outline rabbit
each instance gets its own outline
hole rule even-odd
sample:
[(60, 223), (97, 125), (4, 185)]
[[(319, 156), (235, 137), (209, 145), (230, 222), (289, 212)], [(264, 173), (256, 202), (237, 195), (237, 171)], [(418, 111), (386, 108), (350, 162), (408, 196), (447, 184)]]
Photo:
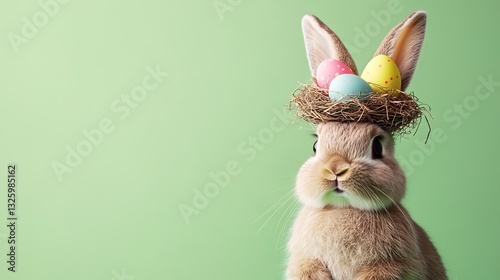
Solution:
[[(355, 122), (328, 122), (318, 124), (316, 130), (317, 141), (313, 145), (314, 155), (301, 166), (296, 179), (295, 193), (302, 206), (293, 224), (288, 245), (288, 260), (286, 274), (287, 280), (327, 280), (384, 280), (411, 279), (446, 280), (447, 276), (440, 256), (424, 230), (414, 221), (401, 203), (406, 187), (405, 175), (394, 156), (394, 139), (391, 133), (374, 124)], [(392, 58), (399, 67), (402, 78), (402, 91), (408, 86), (416, 66), (425, 33), (426, 11), (416, 11), (392, 29), (380, 45), (375, 55), (384, 54)], [(340, 60), (357, 74), (357, 69), (352, 58), (339, 38), (321, 21), (313, 15), (307, 15), (301, 20), (309, 65), (314, 79), (316, 68), (322, 60), (332, 58)]]

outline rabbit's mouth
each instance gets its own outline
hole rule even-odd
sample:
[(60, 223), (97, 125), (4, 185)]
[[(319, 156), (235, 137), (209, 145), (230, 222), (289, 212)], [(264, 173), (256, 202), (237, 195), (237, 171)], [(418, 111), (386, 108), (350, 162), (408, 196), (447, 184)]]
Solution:
[(340, 189), (337, 185), (336, 187), (334, 187), (333, 191), (338, 194), (340, 194), (344, 193), (344, 190)]
[(344, 190), (340, 187), (340, 183), (336, 177), (332, 182), (333, 186), (333, 191), (338, 194), (340, 194), (344, 193)]

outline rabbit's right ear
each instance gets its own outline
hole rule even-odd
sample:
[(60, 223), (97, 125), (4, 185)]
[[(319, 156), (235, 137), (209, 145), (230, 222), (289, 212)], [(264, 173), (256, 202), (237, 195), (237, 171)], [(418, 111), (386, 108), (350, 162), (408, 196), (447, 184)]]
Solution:
[(302, 19), (302, 27), (305, 44), (310, 70), (313, 77), (316, 75), (316, 71), (319, 65), (323, 60), (330, 59), (336, 59), (346, 64), (357, 76), (358, 72), (356, 66), (351, 56), (337, 35), (333, 31), (314, 15), (305, 15)]
[(420, 53), (425, 34), (426, 21), (427, 15), (425, 11), (416, 11), (408, 16), (407, 18), (393, 28), (386, 36), (375, 53), (375, 56), (382, 54), (386, 55), (392, 58), (398, 67), (402, 78), (401, 89), (404, 91), (407, 87), (413, 75)]

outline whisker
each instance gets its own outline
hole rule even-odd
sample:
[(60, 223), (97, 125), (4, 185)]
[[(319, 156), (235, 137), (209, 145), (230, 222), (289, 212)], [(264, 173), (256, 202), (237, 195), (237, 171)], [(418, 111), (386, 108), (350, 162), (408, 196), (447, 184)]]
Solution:
[(389, 196), (384, 192), (378, 188), (374, 186), (372, 186), (376, 189), (390, 200), (392, 200), (391, 201), (403, 215), (408, 224), (410, 228), (413, 228), (413, 224), (409, 219), (407, 216), (398, 204)]
[[(277, 250), (277, 246), (280, 240), (283, 233), (283, 231), (287, 224), (289, 219), (292, 214), (295, 207), (293, 199), (291, 202), (285, 210), (283, 214), (281, 216), (277, 224), (276, 225), (274, 234), (276, 235), (278, 227), (278, 226), (282, 225), (281, 226), (280, 233), (279, 233), (277, 241), (275, 245), (275, 250)], [(286, 214), (287, 217), (284, 223), (281, 225), (281, 222), (283, 218)]]
[(380, 201), (380, 204), (379, 205), (388, 216), (391, 221), (395, 224), (395, 223), (392, 216), (389, 212), (382, 200), (378, 195), (377, 196), (373, 190), (372, 192), (373, 194), (376, 198), (379, 203)]
[[(287, 180), (283, 180), (279, 182), (274, 182), (274, 184), (270, 185), (270, 189), (269, 194), (273, 194), (282, 190), (286, 188), (290, 191), (290, 187), (293, 191), (293, 184), (291, 184)], [(292, 185), (292, 187), (290, 186)]]
[[(395, 204), (396, 204), (392, 199), (392, 198), (378, 188), (374, 186), (371, 186), (371, 188), (363, 188), (365, 187), (359, 188), (359, 189), (362, 194), (363, 195), (368, 198), (371, 202), (375, 204), (374, 206), (383, 210), (387, 215), (391, 221), (395, 224), (393, 217), (390, 214), (388, 210), (385, 206), (385, 204), (380, 197), (372, 188), (374, 188), (390, 200)], [(374, 220), (377, 216), (373, 216)], [(400, 211), (402, 211), (401, 208)]]
[[(260, 219), (266, 214), (270, 211), (271, 211), (281, 203), (285, 201), (282, 201), (289, 196), (293, 190), (294, 189), (287, 191), (282, 197), (277, 200), (279, 201), (277, 201), (262, 214), (255, 220), (252, 223), (252, 224), (257, 222)], [(288, 200), (287, 198), (286, 200)]]
[[(300, 208), (301, 204), (294, 201), (293, 203), (295, 204), (295, 205), (289, 213), (287, 218), (285, 222), (282, 226), (275, 248), (275, 250), (276, 252), (278, 248), (277, 248), (280, 241), (284, 234), (285, 230), (285, 228), (288, 224), (293, 214), (296, 213), (299, 208)], [(283, 246), (286, 247), (286, 244)]]
[(294, 206), (293, 201), (292, 199), (292, 202), (287, 206), (285, 210), (282, 214), (276, 225), (274, 234), (275, 234), (277, 233), (277, 229), (279, 225), (280, 225), (282, 220), (285, 215), (286, 214), (287, 214), (289, 209)]
[[(289, 192), (287, 195), (288, 195), (288, 198), (281, 203), (269, 217), (259, 229), (257, 232), (260, 232), (270, 220), (279, 210), (282, 206), (286, 204), (292, 197), (293, 199), (293, 194)], [(260, 216), (262, 217), (265, 213), (264, 214)], [(269, 210), (265, 212), (267, 213)], [(260, 217), (259, 218), (260, 220)]]

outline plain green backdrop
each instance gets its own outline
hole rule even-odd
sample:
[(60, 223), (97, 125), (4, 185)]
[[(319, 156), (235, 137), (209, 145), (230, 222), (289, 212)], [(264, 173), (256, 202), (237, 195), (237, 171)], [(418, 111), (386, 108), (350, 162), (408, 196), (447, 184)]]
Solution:
[[(311, 125), (295, 121), (285, 109), (297, 84), (310, 79), (300, 26), (301, 16), (311, 12), (325, 21), (347, 44), (361, 72), (388, 31), (414, 10), (422, 9), (428, 12), (427, 34), (418, 66), (409, 89), (432, 108), (431, 135), (427, 145), (423, 145), (428, 129), (424, 122), (416, 134), (397, 141), (397, 153), (407, 172), (408, 190), (404, 203), (416, 221), (426, 229), (443, 257), (451, 280), (497, 279), (500, 262), (499, 146), (500, 136), (497, 112), (500, 105), (499, 34), (498, 4), (494, 1), (428, 2), (390, 0), (378, 1), (252, 1), (248, 0), (192, 1), (42, 1), (2, 1), (0, 5), (0, 130), (2, 135), (0, 149), (0, 226), (0, 279), (76, 280), (225, 279), (282, 279), (285, 266), (287, 234), (298, 206), (291, 193), (298, 168), (312, 153)], [(17, 273), (7, 271), (7, 164), (17, 163)], [(85, 155), (78, 161), (69, 151), (79, 148)], [(113, 127), (98, 137), (101, 122)], [(91, 146), (83, 132), (97, 133)], [(134, 93), (139, 102), (124, 103)], [(149, 72), (161, 72), (156, 80)], [(210, 197), (203, 199), (199, 193), (205, 191)]]

